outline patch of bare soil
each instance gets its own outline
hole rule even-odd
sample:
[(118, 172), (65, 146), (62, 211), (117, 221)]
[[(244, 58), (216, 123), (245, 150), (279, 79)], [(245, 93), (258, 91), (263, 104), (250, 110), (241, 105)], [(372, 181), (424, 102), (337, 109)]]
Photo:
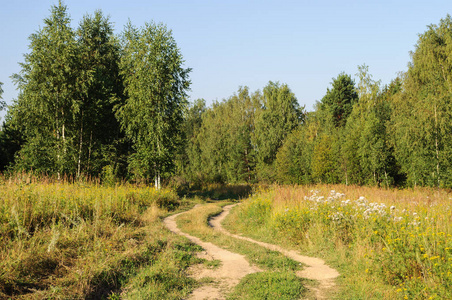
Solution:
[(188, 238), (188, 239), (204, 248), (206, 251), (201, 253), (202, 257), (212, 261), (216, 259), (221, 261), (221, 267), (214, 269), (203, 268), (200, 264), (191, 269), (191, 274), (194, 278), (199, 279), (205, 278), (208, 279), (212, 279), (212, 283), (209, 283), (197, 289), (196, 288), (188, 299), (225, 299), (225, 294), (233, 289), (240, 281), (243, 277), (249, 274), (262, 271), (258, 268), (250, 265), (243, 256), (218, 247), (210, 242), (205, 242), (198, 238), (183, 232), (178, 228), (175, 220), (179, 214), (176, 214), (165, 219), (164, 223), (170, 231)]
[[(191, 276), (197, 279), (203, 279), (210, 282), (193, 291), (188, 299), (225, 299), (225, 295), (233, 289), (240, 281), (245, 276), (249, 274), (262, 271), (258, 268), (249, 264), (242, 255), (237, 254), (221, 248), (209, 242), (205, 242), (198, 238), (183, 232), (178, 228), (175, 220), (181, 213), (169, 217), (164, 220), (164, 223), (170, 231), (186, 237), (193, 242), (204, 248), (205, 252), (199, 253), (200, 257), (210, 260), (221, 260), (221, 267), (214, 269), (208, 269), (201, 265), (193, 266), (190, 271)], [(326, 299), (329, 292), (336, 285), (334, 280), (340, 274), (334, 269), (326, 265), (322, 259), (300, 255), (297, 251), (287, 250), (279, 246), (254, 240), (250, 238), (232, 234), (224, 229), (221, 224), (224, 218), (229, 214), (230, 210), (234, 205), (225, 206), (221, 214), (211, 219), (209, 223), (214, 229), (232, 237), (248, 241), (271, 250), (280, 252), (284, 255), (307, 266), (303, 270), (296, 273), (298, 277), (319, 281), (319, 286), (307, 286), (312, 291), (316, 299)]]

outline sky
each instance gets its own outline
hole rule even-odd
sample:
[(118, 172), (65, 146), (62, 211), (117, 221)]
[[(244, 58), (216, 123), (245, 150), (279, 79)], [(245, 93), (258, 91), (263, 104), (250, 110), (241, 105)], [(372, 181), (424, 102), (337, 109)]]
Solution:
[[(148, 22), (164, 23), (171, 30), (185, 61), (185, 67), (193, 68), (190, 76), (191, 82), (190, 101), (203, 97), (208, 104), (228, 98), (238, 91), (239, 86), (248, 86), (251, 91), (261, 90), (270, 80), (287, 84), (298, 99), (299, 104), (309, 111), (314, 110), (314, 104), (324, 96), (333, 79), (342, 72), (355, 76), (359, 65), (367, 64), (374, 80), (381, 80), (382, 84), (388, 84), (401, 72), (405, 72), (410, 59), (410, 51), (414, 51), (419, 35), (427, 30), (427, 25), (439, 23), (441, 19), (452, 13), (452, 0), (405, 0), (313, 1), (301, 0), (297, 1), (199, 0), (160, 1), (148, 0), (67, 0), (62, 2), (67, 5), (73, 28), (77, 27), (83, 16), (99, 9), (110, 18), (116, 33), (120, 35), (129, 19), (137, 28)], [(57, 4), (57, 0), (0, 0), (0, 82), (3, 82), (3, 98), (9, 105), (19, 94), (9, 76), (20, 71), (20, 62), (24, 61), (23, 54), (29, 53), (29, 36), (44, 26), (43, 19), (49, 16), (51, 6)], [(4, 118), (5, 112), (0, 112), (0, 117)]]

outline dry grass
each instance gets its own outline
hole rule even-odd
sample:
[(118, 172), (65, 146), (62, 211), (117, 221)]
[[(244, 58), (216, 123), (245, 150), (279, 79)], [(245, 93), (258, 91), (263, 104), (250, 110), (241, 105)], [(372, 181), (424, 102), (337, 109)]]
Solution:
[[(152, 188), (124, 185), (113, 187), (104, 187), (97, 184), (75, 183), (55, 183), (50, 180), (38, 182), (28, 178), (16, 180), (0, 180), (0, 298), (19, 298), (42, 299), (47, 298), (96, 299), (122, 293), (125, 285), (141, 268), (155, 264), (178, 247), (187, 242), (168, 234), (159, 219), (180, 204), (176, 194), (169, 190), (156, 191)], [(172, 264), (179, 266), (178, 276), (182, 278), (183, 269), (176, 258)], [(194, 283), (186, 281), (185, 295)]]
[(227, 221), (230, 229), (261, 239), (276, 241), (287, 246), (300, 249), (306, 253), (323, 257), (340, 269), (343, 289), (339, 298), (393, 299), (442, 299), (452, 297), (452, 229), (451, 225), (452, 215), (451, 195), (448, 191), (431, 189), (387, 190), (369, 187), (331, 186), (276, 187), (259, 191), (242, 205)]

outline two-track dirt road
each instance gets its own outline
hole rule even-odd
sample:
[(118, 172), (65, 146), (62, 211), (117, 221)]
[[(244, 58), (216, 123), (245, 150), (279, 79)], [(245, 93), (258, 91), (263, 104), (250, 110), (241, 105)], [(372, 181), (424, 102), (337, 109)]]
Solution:
[[(168, 229), (177, 234), (183, 235), (193, 242), (203, 247), (205, 251), (203, 254), (207, 259), (216, 259), (221, 261), (221, 266), (215, 270), (199, 268), (194, 272), (193, 276), (198, 279), (207, 277), (215, 279), (216, 283), (211, 285), (207, 284), (195, 290), (191, 295), (189, 299), (225, 299), (225, 293), (232, 291), (233, 287), (239, 283), (242, 278), (248, 274), (261, 271), (260, 269), (252, 265), (241, 255), (226, 250), (183, 232), (177, 227), (176, 220), (178, 214), (165, 218), (164, 222)], [(261, 247), (280, 252), (284, 255), (307, 266), (304, 270), (297, 272), (297, 276), (318, 281), (320, 283), (315, 287), (309, 287), (317, 299), (326, 299), (328, 293), (335, 285), (334, 279), (340, 274), (334, 269), (326, 265), (322, 259), (311, 257), (301, 255), (295, 251), (289, 251), (279, 246), (254, 240), (250, 238), (232, 234), (225, 230), (221, 225), (222, 220), (228, 215), (230, 210), (235, 205), (225, 206), (222, 213), (210, 220), (210, 224), (214, 229), (232, 237), (254, 243)]]

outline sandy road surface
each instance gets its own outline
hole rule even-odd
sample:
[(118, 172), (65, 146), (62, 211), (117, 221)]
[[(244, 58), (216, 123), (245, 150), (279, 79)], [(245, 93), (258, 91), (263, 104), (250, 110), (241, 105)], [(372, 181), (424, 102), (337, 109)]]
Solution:
[(229, 233), (221, 225), (221, 223), (235, 205), (224, 206), (221, 214), (210, 220), (211, 227), (221, 231), (223, 233), (235, 238), (245, 240), (259, 245), (273, 251), (277, 251), (290, 258), (306, 265), (304, 270), (297, 272), (297, 276), (305, 278), (319, 281), (319, 286), (315, 287), (307, 287), (314, 290), (317, 299), (327, 299), (326, 295), (329, 290), (334, 287), (334, 279), (340, 275), (337, 270), (334, 269), (325, 264), (323, 260), (318, 258), (300, 255), (298, 252), (291, 250), (287, 250), (279, 246), (263, 242), (258, 241), (245, 237)]
[[(175, 220), (180, 213), (164, 219), (164, 223), (168, 229), (177, 234), (182, 235), (205, 249), (203, 254), (206, 259), (216, 259), (221, 261), (221, 266), (213, 270), (199, 267), (192, 270), (192, 275), (198, 279), (208, 277), (215, 279), (213, 284), (205, 285), (195, 290), (191, 295), (189, 299), (225, 299), (225, 294), (231, 291), (234, 286), (238, 284), (243, 277), (249, 274), (262, 271), (258, 268), (250, 265), (243, 256), (223, 249), (209, 242), (205, 242), (198, 238), (183, 232), (178, 228)], [(214, 229), (235, 238), (245, 240), (274, 251), (279, 251), (284, 255), (307, 266), (304, 270), (297, 272), (297, 276), (318, 281), (319, 285), (315, 287), (307, 287), (314, 292), (316, 299), (326, 299), (327, 292), (335, 286), (334, 279), (340, 275), (336, 270), (326, 265), (324, 261), (318, 258), (310, 257), (301, 255), (295, 251), (289, 251), (279, 246), (254, 240), (250, 238), (232, 234), (225, 230), (221, 225), (222, 220), (229, 214), (230, 210), (234, 205), (230, 205), (223, 208), (223, 212), (219, 215), (211, 219), (209, 223)]]
[(191, 295), (189, 299), (225, 299), (224, 295), (228, 292), (232, 291), (233, 287), (238, 284), (243, 277), (249, 274), (262, 271), (258, 268), (250, 265), (243, 255), (234, 253), (221, 248), (209, 242), (205, 242), (198, 238), (183, 232), (178, 228), (175, 220), (179, 214), (176, 214), (165, 219), (164, 223), (170, 231), (187, 237), (188, 239), (204, 248), (205, 252), (203, 254), (205, 259), (216, 259), (221, 261), (221, 266), (213, 270), (198, 268), (196, 270), (192, 270), (192, 276), (198, 279), (208, 277), (213, 278), (217, 283), (210, 285), (205, 285), (195, 290)]

